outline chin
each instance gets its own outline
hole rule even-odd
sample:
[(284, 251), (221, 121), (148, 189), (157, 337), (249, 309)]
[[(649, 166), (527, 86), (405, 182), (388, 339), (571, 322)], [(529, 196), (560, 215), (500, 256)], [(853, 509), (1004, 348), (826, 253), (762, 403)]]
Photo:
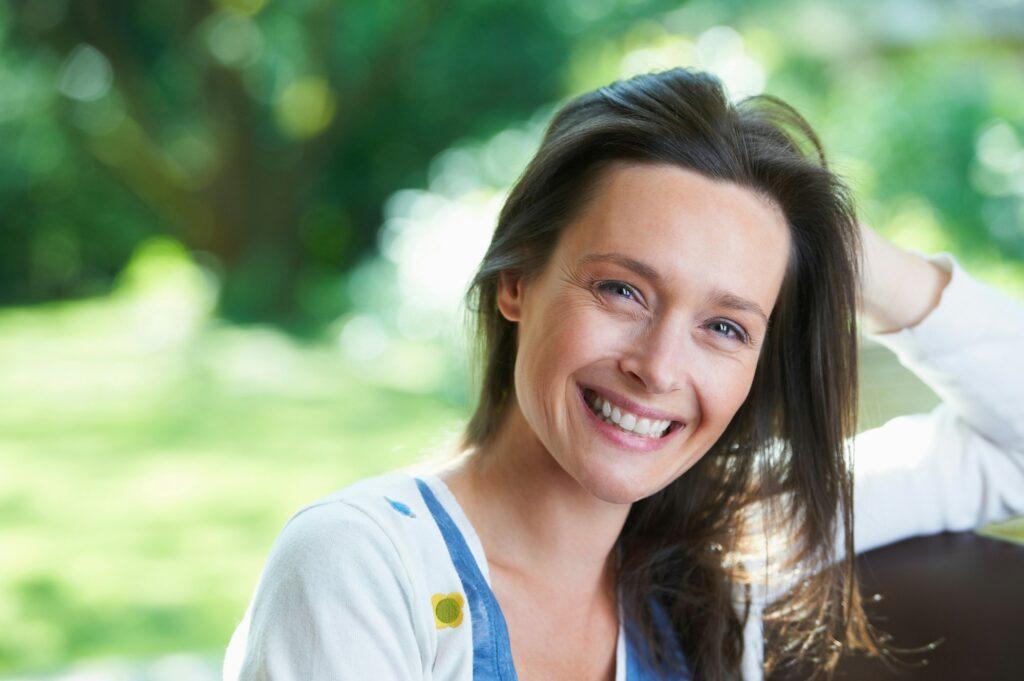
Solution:
[(601, 467), (594, 469), (581, 471), (581, 475), (577, 477), (577, 481), (594, 496), (608, 503), (619, 504), (631, 504), (648, 496), (655, 491), (647, 480), (639, 479), (625, 471), (618, 470), (614, 467), (607, 468)]

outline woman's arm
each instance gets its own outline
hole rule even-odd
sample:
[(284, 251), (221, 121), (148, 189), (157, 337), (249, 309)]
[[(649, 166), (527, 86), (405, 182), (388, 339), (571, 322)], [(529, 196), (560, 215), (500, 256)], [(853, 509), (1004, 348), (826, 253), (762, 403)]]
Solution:
[(865, 228), (865, 261), (862, 310), (868, 336), (892, 350), (901, 362), (934, 390), (943, 402), (929, 413), (898, 417), (854, 437), (855, 523), (854, 546), (860, 552), (913, 535), (968, 529), (1024, 511), (1024, 306), (970, 276), (948, 252), (930, 256), (902, 250)]
[(276, 540), (246, 613), (231, 639), (224, 662), (223, 681), (339, 681), (373, 679), (408, 681), (422, 678), (421, 642), (417, 638), (412, 609), (412, 586), (406, 568), (388, 534), (366, 512), (343, 502), (331, 502), (305, 508), (290, 520)]
[[(865, 236), (865, 315), (868, 335), (894, 352), (899, 360), (935, 391), (943, 401), (930, 412), (898, 417), (853, 437), (854, 491), (854, 548), (861, 552), (911, 536), (971, 528), (1024, 511), (1024, 306), (970, 276), (949, 252), (930, 256), (901, 250), (872, 233)], [(744, 563), (756, 574), (767, 568), (771, 582), (752, 587), (752, 615), (745, 628), (744, 678), (759, 678), (763, 649), (761, 613), (765, 605), (782, 596), (792, 584), (793, 575), (774, 573), (786, 553), (785, 542), (748, 556)], [(737, 590), (737, 610), (742, 612), (742, 590)], [(767, 566), (760, 556), (773, 555)], [(843, 541), (836, 543), (841, 555)]]
[(867, 225), (860, 223), (860, 231), (864, 254), (859, 304), (859, 309), (864, 331), (873, 334), (891, 333), (918, 324), (938, 303), (945, 287), (950, 279), (950, 274), (943, 268), (916, 253), (902, 249), (879, 235)]

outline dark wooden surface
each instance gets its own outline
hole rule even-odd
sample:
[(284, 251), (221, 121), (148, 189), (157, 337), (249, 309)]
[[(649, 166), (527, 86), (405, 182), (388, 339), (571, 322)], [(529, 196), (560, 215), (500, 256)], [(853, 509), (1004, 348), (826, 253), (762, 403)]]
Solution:
[[(902, 648), (916, 648), (938, 641), (935, 650), (903, 656), (908, 661), (928, 660), (926, 666), (892, 669), (876, 659), (849, 656), (841, 663), (835, 679), (874, 681), (1024, 681), (1024, 546), (963, 532), (913, 538), (859, 555), (858, 560), (864, 594), (881, 593), (882, 601), (868, 603), (869, 615), (879, 628), (893, 637), (892, 644)], [(807, 678), (790, 674), (785, 679)]]

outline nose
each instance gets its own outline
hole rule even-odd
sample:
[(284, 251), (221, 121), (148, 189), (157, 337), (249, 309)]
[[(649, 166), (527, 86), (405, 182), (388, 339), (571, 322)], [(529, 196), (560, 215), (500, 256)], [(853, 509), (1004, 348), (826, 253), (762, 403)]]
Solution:
[(673, 325), (668, 318), (663, 318), (660, 323), (635, 341), (620, 361), (620, 369), (648, 393), (669, 393), (682, 387), (685, 377), (686, 360), (684, 346), (687, 338), (679, 325)]

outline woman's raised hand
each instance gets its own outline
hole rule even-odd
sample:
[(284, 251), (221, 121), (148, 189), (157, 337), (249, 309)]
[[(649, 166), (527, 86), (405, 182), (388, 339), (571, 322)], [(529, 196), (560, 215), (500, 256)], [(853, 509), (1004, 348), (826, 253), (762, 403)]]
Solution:
[(879, 235), (865, 223), (859, 223), (863, 249), (863, 258), (858, 307), (864, 329), (870, 333), (877, 334), (894, 332), (918, 324), (938, 304), (943, 290), (950, 279), (950, 274), (937, 265), (918, 254), (899, 247)]

